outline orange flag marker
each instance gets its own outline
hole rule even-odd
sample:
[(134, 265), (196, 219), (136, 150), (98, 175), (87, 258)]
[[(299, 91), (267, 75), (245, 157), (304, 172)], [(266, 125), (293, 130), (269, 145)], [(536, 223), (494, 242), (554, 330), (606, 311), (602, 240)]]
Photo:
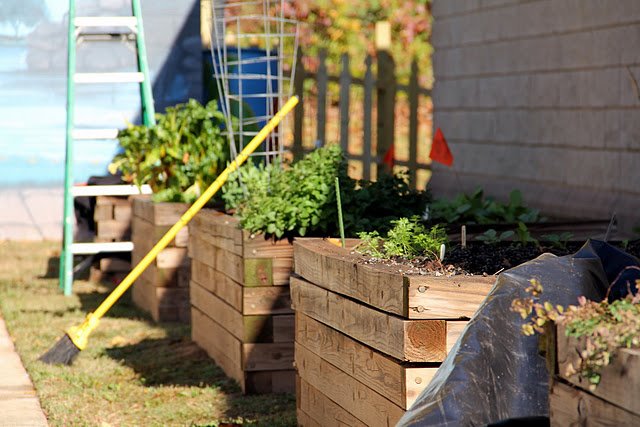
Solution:
[(451, 166), (453, 163), (453, 156), (449, 148), (445, 138), (440, 128), (437, 128), (436, 132), (434, 136), (429, 157), (434, 161), (438, 162), (447, 166)]

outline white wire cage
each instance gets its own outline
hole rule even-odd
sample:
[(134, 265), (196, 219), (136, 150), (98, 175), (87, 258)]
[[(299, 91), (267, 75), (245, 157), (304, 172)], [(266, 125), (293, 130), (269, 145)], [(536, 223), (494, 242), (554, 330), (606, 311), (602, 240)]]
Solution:
[[(285, 17), (286, 4), (285, 0), (214, 0), (212, 6), (211, 50), (212, 56), (212, 65), (220, 108), (226, 119), (226, 132), (229, 138), (231, 155), (235, 157), (292, 95), (299, 33), (299, 22)], [(284, 138), (288, 123), (286, 119), (267, 138), (260, 148), (252, 155), (265, 157), (268, 162), (281, 158), (284, 152)]]

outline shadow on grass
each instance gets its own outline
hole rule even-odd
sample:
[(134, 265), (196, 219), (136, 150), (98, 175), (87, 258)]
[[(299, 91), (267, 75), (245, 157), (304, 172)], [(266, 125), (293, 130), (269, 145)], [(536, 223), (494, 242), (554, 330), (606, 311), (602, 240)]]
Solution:
[[(58, 279), (60, 270), (60, 256), (52, 256), (47, 259), (46, 270), (42, 275), (37, 276), (38, 279)], [(88, 266), (85, 268), (81, 269), (81, 271), (74, 273), (74, 280), (85, 280), (89, 279), (89, 270)], [(85, 257), (79, 256), (74, 256), (74, 266), (76, 266), (85, 259)]]
[(187, 337), (168, 337), (156, 339), (146, 339), (135, 344), (109, 348), (104, 351), (110, 357), (130, 367), (142, 378), (145, 385), (152, 386), (165, 386), (172, 385), (177, 386), (216, 387), (227, 393), (239, 393), (240, 389), (231, 379), (227, 378), (221, 369), (213, 363), (206, 353)]
[[(123, 318), (141, 320), (147, 321), (151, 324), (156, 325), (148, 314), (142, 311), (134, 305), (131, 296), (131, 291), (129, 288), (107, 313), (105, 317), (118, 318)], [(92, 312), (103, 302), (115, 287), (111, 285), (102, 284), (108, 287), (107, 291), (79, 292), (77, 296), (80, 302), (80, 306), (82, 311), (87, 313)]]

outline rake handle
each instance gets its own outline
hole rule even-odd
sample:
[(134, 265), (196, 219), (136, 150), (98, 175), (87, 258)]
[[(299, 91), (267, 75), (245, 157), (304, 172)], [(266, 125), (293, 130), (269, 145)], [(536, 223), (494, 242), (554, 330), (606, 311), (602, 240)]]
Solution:
[(93, 317), (100, 319), (118, 300), (131, 286), (142, 273), (155, 259), (160, 252), (167, 247), (177, 234), (202, 208), (219, 190), (228, 178), (229, 174), (238, 169), (278, 125), (282, 120), (297, 104), (299, 100), (297, 96), (292, 96), (282, 108), (261, 130), (238, 155), (220, 174), (216, 179), (181, 217), (165, 234), (100, 305), (93, 313)]

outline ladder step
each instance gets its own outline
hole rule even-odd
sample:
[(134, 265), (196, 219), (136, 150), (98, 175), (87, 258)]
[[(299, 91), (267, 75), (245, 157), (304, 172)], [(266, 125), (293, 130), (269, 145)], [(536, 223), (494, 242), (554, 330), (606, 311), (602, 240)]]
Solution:
[(124, 196), (144, 194), (152, 194), (152, 190), (150, 186), (145, 184), (139, 188), (135, 185), (130, 185), (125, 184), (121, 185), (99, 185), (77, 186), (72, 187), (71, 192), (74, 197), (108, 196)]
[(74, 76), (74, 82), (79, 84), (86, 83), (140, 83), (144, 81), (144, 76), (142, 72), (128, 72), (122, 73), (115, 72), (111, 73), (76, 73)]
[(122, 27), (135, 28), (137, 25), (137, 18), (133, 16), (88, 16), (86, 17), (76, 17), (74, 21), (76, 27)]
[(118, 129), (74, 129), (72, 133), (72, 138), (79, 140), (111, 140), (116, 139), (119, 131)]
[(75, 243), (71, 244), (71, 254), (94, 254), (108, 252), (130, 252), (133, 250), (134, 246), (133, 242), (98, 242), (94, 243)]

